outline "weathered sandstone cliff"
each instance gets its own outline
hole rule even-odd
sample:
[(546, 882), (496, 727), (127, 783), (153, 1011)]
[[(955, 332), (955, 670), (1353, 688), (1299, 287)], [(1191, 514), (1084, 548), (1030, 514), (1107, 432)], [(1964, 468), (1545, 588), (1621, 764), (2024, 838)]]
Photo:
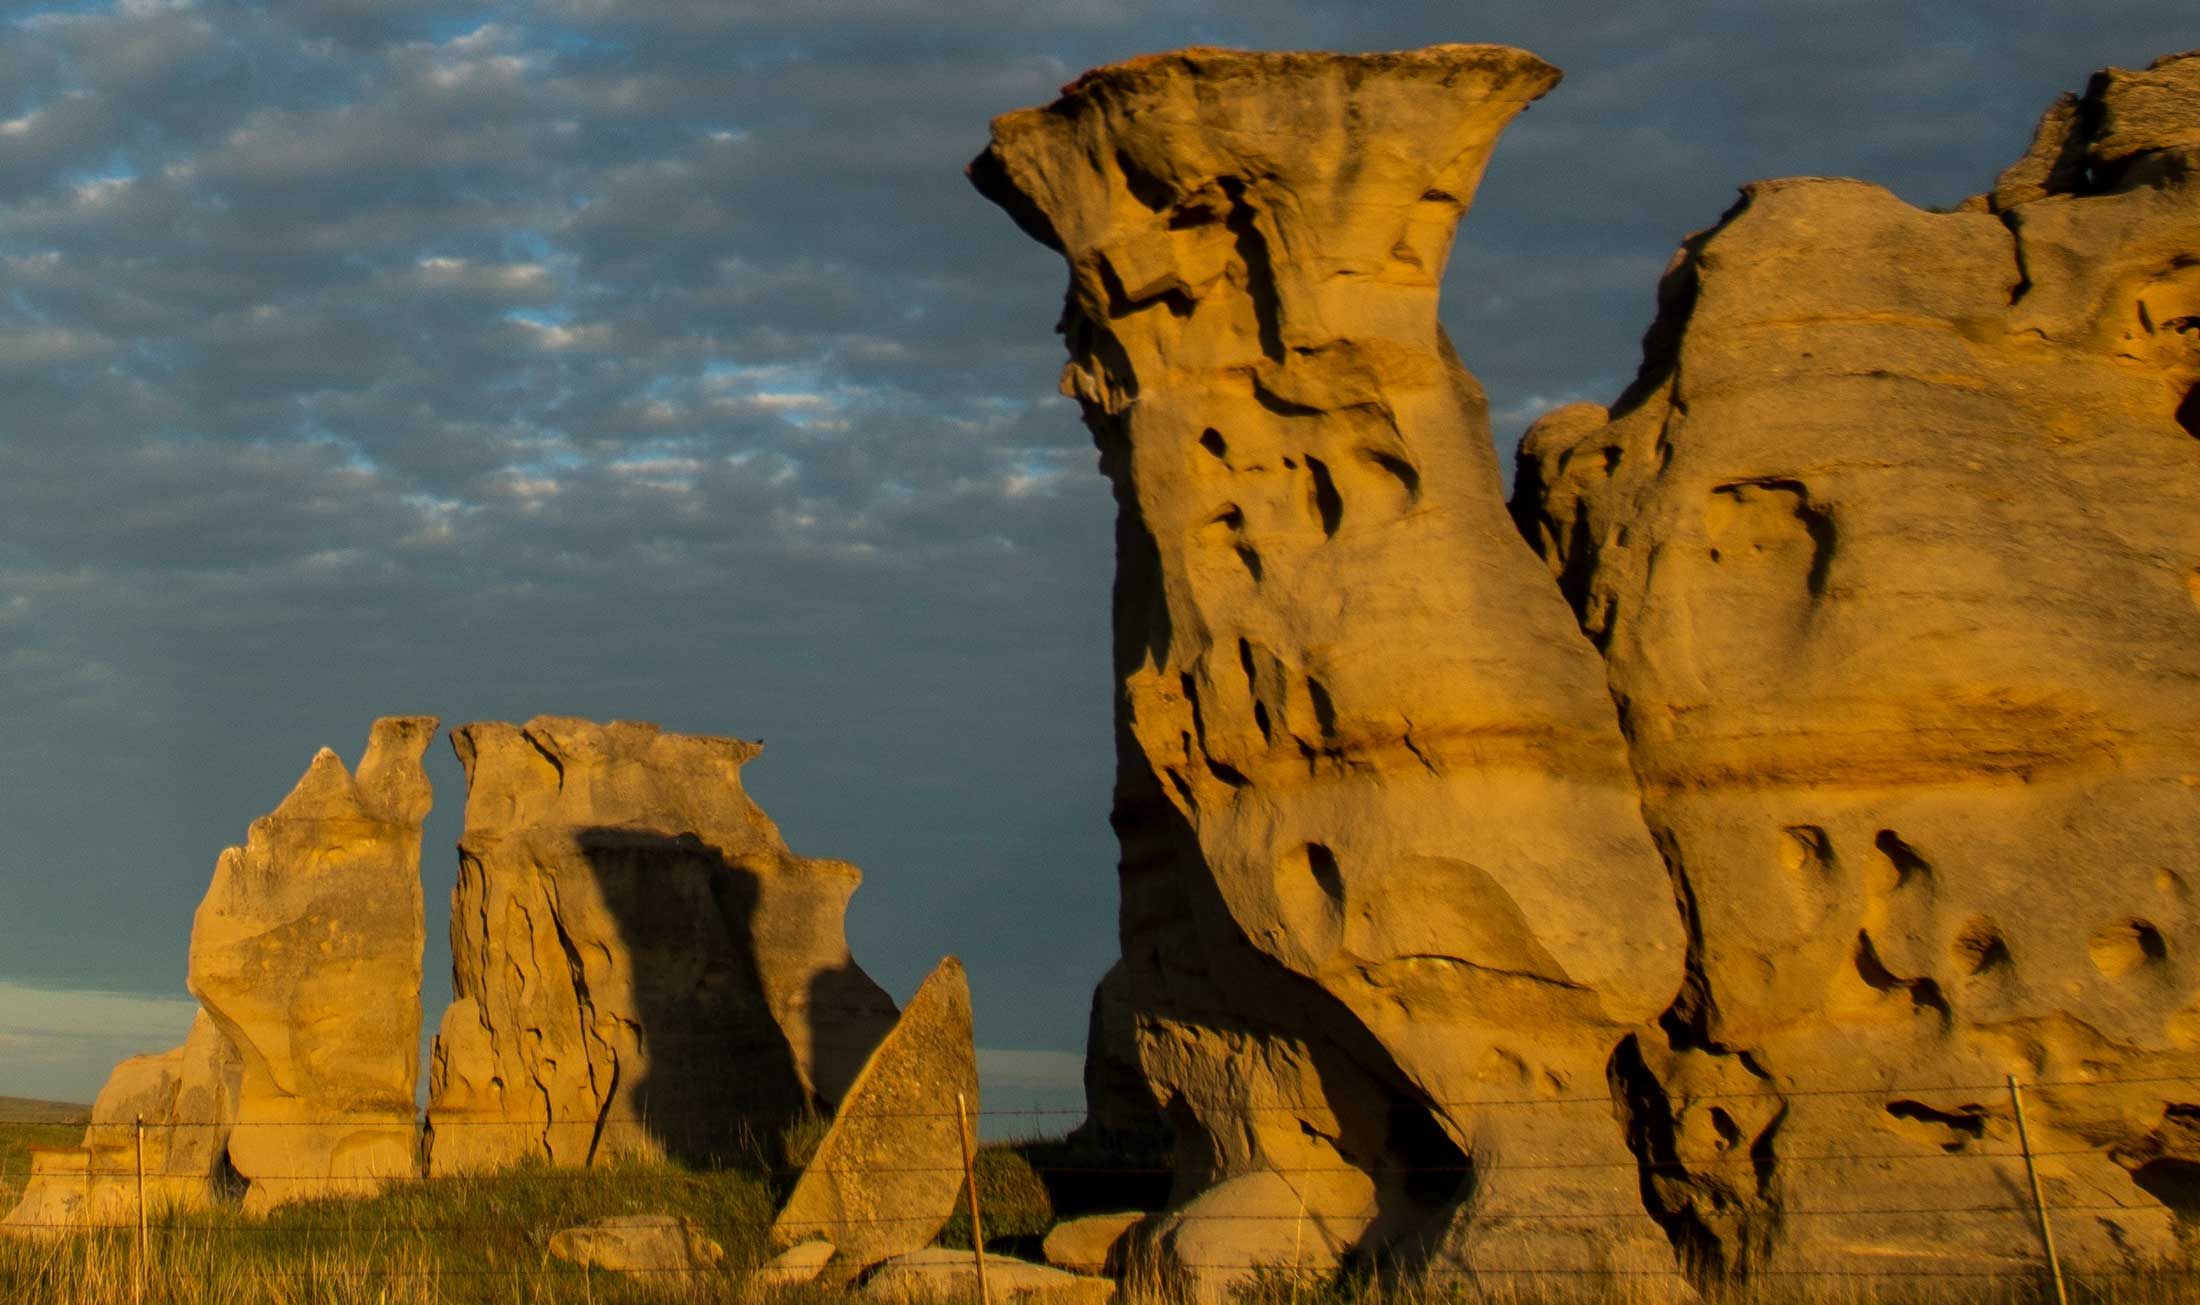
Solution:
[(312, 1196), (371, 1192), (383, 1178), (414, 1175), (418, 1166), (414, 1106), (419, 1060), (419, 994), (424, 932), (419, 865), (421, 825), (432, 796), (419, 760), (437, 725), (431, 717), (377, 719), (355, 778), (332, 751), (323, 748), (277, 810), (251, 824), (245, 846), (225, 849), (195, 917), (190, 946), (190, 989), (243, 1062), (229, 1160), (249, 1183), (248, 1210)]
[(741, 787), (739, 771), (762, 747), (742, 740), (669, 734), (650, 724), (538, 717), (524, 726), (481, 722), (452, 732), (470, 784), (452, 919), (455, 999), (443, 1019), (431, 1061), (431, 1171), (463, 1172), (532, 1157), (570, 1165), (625, 1153), (669, 1152), (688, 1159), (731, 1158), (772, 1139), (778, 1126), (810, 1110), (830, 1111), (896, 1017), (894, 1003), (850, 958), (842, 919), (861, 872), (846, 862), (797, 857)]
[[(1064, 391), (1079, 399), (1118, 499), (1115, 647), (1119, 771), (1113, 817), (1122, 843), (1122, 991), (1143, 1076), (1179, 1138), (1177, 1207), (1157, 1244), (1209, 1284), (1249, 1265), (1386, 1247), (1495, 1273), (1532, 1266), (1669, 1268), (1672, 1251), (1643, 1208), (1604, 1079), (1615, 1046), (1668, 1005), (1681, 981), (1686, 938), (1664, 867), (1645, 827), (1602, 665), (1507, 517), (1482, 395), (1436, 324), (1438, 287), (1453, 234), (1503, 126), (1559, 79), (1540, 59), (1502, 46), (1361, 56), (1185, 50), (1090, 72), (1049, 106), (999, 117), (973, 181), (1070, 264)], [(1598, 1222), (1537, 1217), (1554, 1208), (1621, 1212)]]
[(1861, 182), (1801, 178), (1750, 186), (1717, 227), (1686, 242), (1665, 279), (1641, 377), (1610, 411), (1582, 405), (1546, 417), (1523, 444), (1514, 508), (1605, 657), (1651, 828), (1671, 865), (1691, 930), (1688, 984), (1660, 1031), (1629, 1048), (1622, 1069), (1651, 1202), (1679, 1241), (1710, 1265), (1742, 1270), (2023, 1268), (2039, 1255), (2004, 1076), (2022, 1078), (2064, 1256), (2090, 1268), (2148, 1262), (2174, 1248), (2173, 1220), (2200, 1214), (2200, 908), (2200, 363), (2200, 51), (2139, 72), (2111, 70), (2049, 111), (2029, 154), (1961, 212), (1928, 213)]

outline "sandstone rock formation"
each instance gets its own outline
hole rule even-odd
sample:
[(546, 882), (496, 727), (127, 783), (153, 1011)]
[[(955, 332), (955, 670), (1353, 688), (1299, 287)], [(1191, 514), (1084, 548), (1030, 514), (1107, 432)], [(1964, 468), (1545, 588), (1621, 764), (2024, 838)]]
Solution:
[(813, 1240), (796, 1244), (757, 1268), (754, 1275), (755, 1281), (761, 1285), (772, 1287), (791, 1287), (814, 1281), (822, 1274), (837, 1251), (830, 1242)]
[(2033, 1138), (2066, 1263), (2111, 1270), (2169, 1254), (2177, 1221), (2200, 1213), (2200, 911), (2192, 852), (2200, 843), (2200, 51), (2136, 72), (2110, 70), (2048, 112), (2029, 154), (1961, 212), (1929, 213), (1862, 182), (1802, 178), (1750, 186), (1716, 228), (1688, 239), (1665, 278), (1641, 376), (1611, 410), (1575, 406), (1546, 417), (1523, 443), (1514, 508), (1605, 657), (1651, 828), (1672, 867), (1692, 935), (1682, 1000), (1618, 1065), (1657, 1215), (1696, 1260), (1732, 1272), (1809, 1270), (1870, 1262), (1888, 1271), (2026, 1270), (2039, 1256), (2004, 1075), (2027, 1080)]
[(34, 1151), (32, 1171), (19, 1203), (0, 1220), (0, 1233), (50, 1237), (88, 1226), (118, 1226), (136, 1222), (140, 1119), (143, 1123), (145, 1198), (149, 1211), (196, 1210), (226, 1193), (234, 1178), (226, 1153), (239, 1095), (241, 1059), (202, 1010), (182, 1045), (162, 1053), (131, 1058), (118, 1065), (95, 1100), (82, 1146)]
[(608, 1272), (638, 1275), (643, 1284), (667, 1289), (691, 1284), (724, 1260), (724, 1250), (693, 1218), (645, 1214), (607, 1217), (559, 1231), (551, 1237), (547, 1249), (554, 1258)]
[(999, 117), (972, 180), (1070, 264), (1064, 391), (1079, 399), (1119, 502), (1115, 623), (1124, 974), (1141, 1073), (1178, 1134), (1179, 1222), (1160, 1237), (1215, 1290), (1304, 1208), (1324, 1249), (1431, 1256), (1494, 1276), (1524, 1265), (1671, 1270), (1672, 1250), (1648, 1215), (1570, 1224), (1541, 1216), (1554, 1209), (1641, 1210), (1623, 1136), (1606, 1100), (1605, 1069), (1616, 1045), (1669, 1004), (1682, 979), (1686, 936), (1659, 853), (1646, 831), (1602, 665), (1507, 517), (1483, 396), (1436, 324), (1437, 291), (1454, 231), (1504, 125), (1559, 78), (1542, 60), (1503, 46), (1450, 46), (1378, 56), (1191, 50), (1087, 73), (1050, 106)]
[(831, 1241), (837, 1249), (836, 1269), (845, 1275), (929, 1245), (950, 1217), (964, 1182), (957, 1094), (962, 1096), (975, 1124), (979, 1096), (968, 983), (960, 962), (949, 956), (923, 981), (895, 1026), (861, 1069), (827, 1132), (770, 1230), (771, 1241), (785, 1247), (814, 1237)]
[(1106, 1270), (1112, 1253), (1128, 1233), (1147, 1217), (1141, 1210), (1092, 1215), (1062, 1221), (1047, 1232), (1042, 1245), (1042, 1256), (1053, 1266), (1077, 1272), (1096, 1274)]
[[(865, 1296), (895, 1301), (933, 1301), (975, 1298), (977, 1287), (976, 1267), (971, 1251), (930, 1246), (901, 1255), (882, 1263), (864, 1285)], [(1021, 1305), (1106, 1305), (1114, 1296), (1114, 1284), (1105, 1279), (1069, 1273), (1012, 1257), (988, 1253), (985, 1261), (991, 1299)]]
[(255, 1210), (302, 1197), (370, 1192), (385, 1178), (417, 1172), (414, 1104), (419, 1052), (419, 992), (424, 934), (419, 866), (421, 823), (432, 796), (419, 760), (437, 725), (431, 717), (393, 717), (376, 720), (355, 777), (325, 748), (275, 811), (251, 824), (245, 846), (226, 849), (195, 917), (190, 948), (190, 989), (242, 1061), (229, 1160), (250, 1184), (245, 1206)]
[(534, 1157), (571, 1165), (622, 1154), (668, 1152), (691, 1161), (738, 1155), (796, 1116), (832, 1107), (895, 1018), (893, 1002), (850, 958), (842, 919), (861, 872), (846, 862), (797, 857), (740, 785), (739, 768), (761, 752), (759, 743), (661, 732), (655, 725), (539, 716), (524, 726), (480, 722), (452, 732), (470, 786), (452, 919), (455, 999), (443, 1018), (431, 1065), (431, 1172), (457, 1173)]

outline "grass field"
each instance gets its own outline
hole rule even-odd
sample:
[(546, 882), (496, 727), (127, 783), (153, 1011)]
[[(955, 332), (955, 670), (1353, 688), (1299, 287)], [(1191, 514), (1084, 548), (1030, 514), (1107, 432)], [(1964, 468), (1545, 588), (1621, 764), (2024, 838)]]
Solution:
[[(374, 1199), (305, 1203), (252, 1219), (233, 1209), (154, 1217), (148, 1233), (142, 1302), (172, 1305), (622, 1305), (670, 1301), (728, 1301), (751, 1305), (853, 1305), (851, 1291), (767, 1286), (750, 1271), (771, 1256), (765, 1232), (787, 1181), (750, 1171), (689, 1171), (673, 1165), (632, 1163), (586, 1171), (525, 1166), (490, 1176), (397, 1184)], [(135, 1228), (102, 1230), (44, 1242), (0, 1239), (0, 1301), (12, 1305), (140, 1305)], [(1247, 1283), (1234, 1305), (1515, 1305), (1564, 1301), (1590, 1305), (1665, 1305), (1665, 1299), (1628, 1284), (1565, 1283), (1533, 1293), (1455, 1283), (1437, 1287), (1404, 1287), (1361, 1278), (1296, 1275), (1278, 1269)], [(617, 1213), (693, 1218), (726, 1252), (722, 1266), (701, 1275), (625, 1275), (586, 1271), (549, 1255), (551, 1235), (577, 1223)], [(1814, 1280), (1787, 1290), (1719, 1293), (1705, 1305), (2015, 1305), (2051, 1301), (2036, 1285), (1874, 1281), (1862, 1278)], [(2073, 1284), (2072, 1305), (2200, 1305), (2188, 1278)], [(13, 1202), (27, 1164), (25, 1145), (77, 1142), (82, 1125), (58, 1122), (0, 1127), (0, 1209)], [(1028, 1196), (1018, 1217), (1007, 1217), (1013, 1201), (1004, 1187), (1001, 1225), (1021, 1234), (991, 1241), (996, 1249), (1030, 1255), (1052, 1211), (1043, 1195)], [(1126, 1305), (1189, 1305), (1179, 1284), (1132, 1281), (1121, 1294)], [(1095, 1157), (1040, 1140), (987, 1149), (1051, 1165)]]

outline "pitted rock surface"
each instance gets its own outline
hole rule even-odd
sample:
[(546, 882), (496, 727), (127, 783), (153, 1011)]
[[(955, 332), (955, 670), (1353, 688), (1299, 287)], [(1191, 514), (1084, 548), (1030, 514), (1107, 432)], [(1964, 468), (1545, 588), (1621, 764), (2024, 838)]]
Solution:
[(2200, 1089), (2173, 1076), (2200, 1073), (2200, 910), (2192, 899), (2200, 812), (2200, 51), (2136, 72), (2109, 70), (2047, 112), (2029, 154), (1962, 212), (1928, 213), (1861, 181), (1801, 179), (1752, 185), (1716, 228), (1688, 239), (1666, 277), (1641, 376), (1610, 410), (1582, 404), (1547, 416), (1523, 443), (1514, 508), (1605, 657), (1652, 829), (1671, 862), (1693, 932), (1684, 998), (1618, 1065), (1653, 1204), (1697, 1258), (1733, 1270), (1814, 1271), (1858, 1262), (1917, 1272), (2028, 1272), (2039, 1244), (2025, 1220), (1841, 1212), (2028, 1205), (2006, 1076), (2023, 1079), (2048, 1201), (2088, 1211), (2055, 1224), (2066, 1263), (2107, 1271), (2173, 1254), (2177, 1221), (2200, 1211)]
[[(1584, 1268), (1673, 1261), (1648, 1214), (1579, 1233), (1527, 1215), (1565, 1199), (1640, 1210), (1623, 1133), (1610, 1114), (1574, 1109), (1557, 1128), (1477, 1101), (1601, 1094), (1614, 1047), (1669, 1005), (1682, 979), (1686, 936), (1665, 868), (1647, 830), (1601, 662), (1508, 518), (1483, 395), (1437, 325), (1437, 295), (1453, 234), (1504, 126), (1560, 76), (1534, 55), (1500, 46), (1444, 46), (1389, 55), (1263, 54), (1201, 49), (1142, 58), (1086, 74), (1050, 106), (999, 117), (972, 180), (1070, 264), (1063, 390), (1079, 400), (1119, 505), (1114, 623), (1119, 766), (1113, 820), (1122, 843), (1122, 989), (1140, 1073), (1179, 1137), (1178, 1195), (1229, 1205), (1241, 1236), (1190, 1223), (1181, 1234), (1227, 1265), (1267, 1255), (1303, 1206), (1328, 1254), (1439, 1241), (1455, 1263), (1481, 1269), (1567, 1255)], [(1130, 1051), (1103, 1007), (1095, 1063), (1123, 1065)], [(1471, 1198), (1403, 1171), (1477, 1167)], [(1096, 1118), (1129, 1115), (1118, 1098), (1095, 1101)]]

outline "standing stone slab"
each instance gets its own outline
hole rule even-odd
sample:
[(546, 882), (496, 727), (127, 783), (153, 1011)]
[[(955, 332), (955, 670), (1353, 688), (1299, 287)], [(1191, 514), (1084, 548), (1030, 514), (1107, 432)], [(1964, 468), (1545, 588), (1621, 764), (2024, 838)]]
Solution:
[(424, 929), (419, 863), (421, 824), (432, 794), (419, 760), (438, 723), (431, 716), (377, 719), (355, 778), (333, 751), (322, 749), (279, 808), (251, 825), (245, 846), (226, 849), (195, 918), (190, 950), (190, 989), (243, 1061), (230, 1161), (249, 1184), (247, 1210), (323, 1195), (372, 1193), (384, 1179), (417, 1172), (414, 1107), (419, 1055), (420, 987)]
[(770, 1233), (775, 1244), (789, 1245), (815, 1237), (830, 1241), (839, 1249), (838, 1266), (851, 1272), (927, 1246), (950, 1218), (964, 1181), (956, 1095), (961, 1094), (974, 1120), (978, 1107), (978, 1081), (968, 983), (960, 961), (948, 956), (924, 981), (894, 1027), (861, 1071)]

